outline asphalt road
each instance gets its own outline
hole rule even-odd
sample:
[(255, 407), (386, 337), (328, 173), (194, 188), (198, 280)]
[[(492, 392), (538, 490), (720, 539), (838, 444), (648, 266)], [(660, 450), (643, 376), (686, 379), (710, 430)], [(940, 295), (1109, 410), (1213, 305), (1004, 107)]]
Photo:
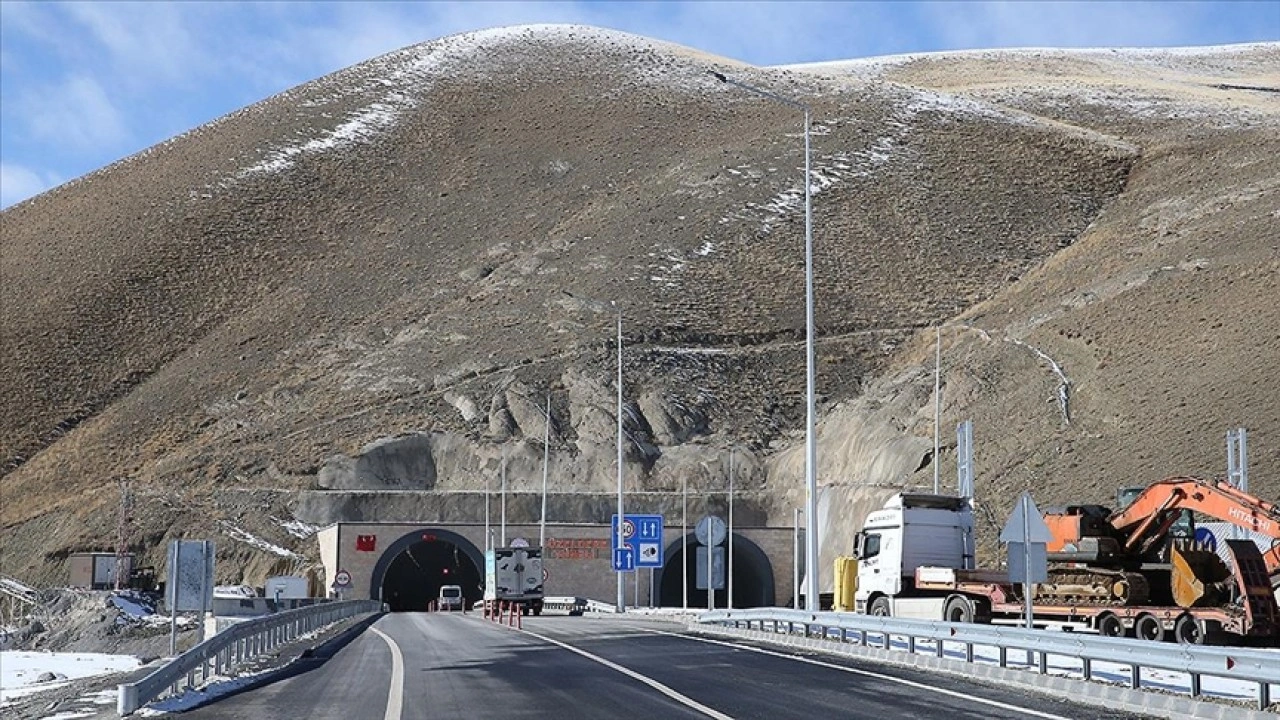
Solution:
[(397, 613), (385, 616), (321, 666), (310, 671), (182, 714), (194, 718), (306, 718), (310, 720), (409, 720), (419, 718), (622, 718), (640, 720), (675, 718), (945, 718), (959, 720), (998, 718), (1059, 718), (1079, 720), (1128, 717), (1107, 710), (965, 681), (961, 678), (815, 655), (800, 655), (745, 643), (699, 638), (671, 623), (628, 618), (548, 617), (526, 619), (523, 632), (490, 623), (474, 615)]

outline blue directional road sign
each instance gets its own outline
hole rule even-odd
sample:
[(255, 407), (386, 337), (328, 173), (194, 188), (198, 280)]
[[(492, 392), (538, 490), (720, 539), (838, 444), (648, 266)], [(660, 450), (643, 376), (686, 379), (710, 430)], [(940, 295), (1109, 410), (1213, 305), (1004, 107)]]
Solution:
[(629, 547), (614, 547), (613, 552), (612, 564), (614, 570), (618, 572), (627, 572), (635, 570), (635, 552)]
[(664, 563), (663, 543), (664, 521), (662, 515), (636, 515), (626, 514), (622, 526), (622, 538), (620, 543), (618, 536), (618, 517), (614, 515), (611, 523), (613, 540), (612, 545), (615, 550), (627, 548), (633, 552), (634, 568), (661, 568)]

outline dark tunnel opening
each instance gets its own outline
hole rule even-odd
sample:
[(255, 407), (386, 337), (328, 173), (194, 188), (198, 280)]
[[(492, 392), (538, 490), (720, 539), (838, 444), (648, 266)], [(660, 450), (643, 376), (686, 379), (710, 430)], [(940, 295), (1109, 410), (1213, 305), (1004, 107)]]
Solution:
[[(740, 535), (735, 534), (732, 560), (733, 608), (768, 607), (775, 605), (775, 589), (772, 568), (767, 557), (759, 547)], [(698, 544), (691, 533), (687, 539), (688, 564), (686, 572), (682, 544), (678, 539), (668, 547), (663, 568), (657, 582), (658, 605), (664, 607), (683, 607), (685, 587), (681, 573), (686, 573), (688, 605), (692, 608), (707, 608), (707, 590), (698, 588), (696, 555)], [(728, 608), (728, 583), (723, 587), (714, 591), (714, 606), (718, 609)], [(727, 544), (722, 544), (722, 548), (727, 551)]]
[(392, 612), (428, 610), (431, 602), (439, 597), (441, 587), (447, 585), (460, 585), (468, 608), (483, 595), (481, 571), (467, 554), (457, 545), (444, 539), (418, 540), (404, 548), (391, 559), (382, 582), (381, 596)]

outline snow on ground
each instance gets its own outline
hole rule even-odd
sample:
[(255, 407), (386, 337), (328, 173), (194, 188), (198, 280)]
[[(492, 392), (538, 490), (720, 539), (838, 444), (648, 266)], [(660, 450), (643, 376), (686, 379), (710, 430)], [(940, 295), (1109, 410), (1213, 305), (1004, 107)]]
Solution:
[[(140, 666), (140, 660), (135, 656), (98, 653), (62, 653), (15, 651), (2, 651), (0, 655), (0, 704), (25, 695), (65, 685), (71, 680), (131, 670)], [(50, 680), (39, 680), (43, 673), (53, 673), (54, 678)]]
[(229, 523), (222, 521), (220, 523), (225, 531), (231, 538), (248, 544), (263, 551), (282, 557), (300, 560), (306, 560), (301, 555), (257, 537)]
[(283, 519), (273, 516), (269, 516), (272, 521), (276, 523), (287, 532), (294, 537), (301, 539), (306, 539), (316, 534), (321, 528), (317, 526), (293, 519)]

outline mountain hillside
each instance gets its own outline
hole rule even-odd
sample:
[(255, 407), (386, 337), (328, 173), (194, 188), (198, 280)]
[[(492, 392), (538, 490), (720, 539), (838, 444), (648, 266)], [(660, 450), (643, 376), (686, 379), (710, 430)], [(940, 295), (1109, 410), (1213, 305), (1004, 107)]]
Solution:
[[(603, 521), (590, 498), (615, 486), (615, 325), (622, 314), (627, 486), (636, 492), (725, 485), (729, 450), (760, 521), (784, 525), (803, 498), (804, 355), (803, 142), (800, 112), (715, 80), (711, 70), (811, 105), (819, 463), (826, 556), (843, 550), (860, 515), (894, 487), (932, 487), (934, 467), (954, 486), (954, 423), (974, 419), (979, 508), (996, 525), (1024, 486), (1044, 502), (1107, 502), (1116, 488), (1176, 474), (1222, 474), (1226, 429), (1249, 428), (1251, 487), (1266, 498), (1280, 495), (1280, 368), (1280, 191), (1280, 44), (1170, 51), (995, 51), (763, 69), (619, 32), (572, 26), (524, 26), (455, 36), (407, 48), (299, 86), (0, 213), (0, 329), (1, 571), (34, 582), (62, 582), (69, 551), (114, 547), (120, 479), (131, 481), (131, 546), (157, 565), (167, 537), (218, 539), (222, 581), (254, 581), (316, 562), (309, 526), (347, 517), (403, 519), (405, 490), (420, 492), (417, 515), (472, 520), (477, 504), (449, 500), (506, 474), (515, 492), (540, 488), (546, 403), (550, 400), (551, 474), (566, 520)], [(933, 458), (933, 345), (942, 324), (942, 456)]]

